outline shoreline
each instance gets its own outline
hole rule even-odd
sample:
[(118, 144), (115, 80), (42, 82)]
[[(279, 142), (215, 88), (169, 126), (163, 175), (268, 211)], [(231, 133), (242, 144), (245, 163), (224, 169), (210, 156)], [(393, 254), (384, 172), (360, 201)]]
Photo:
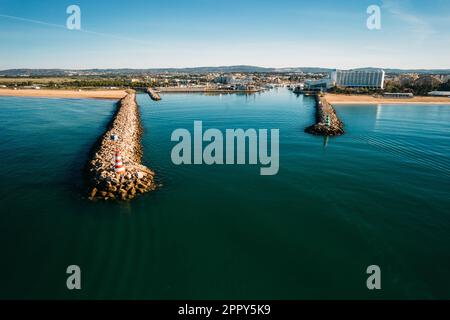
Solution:
[(236, 90), (224, 89), (212, 88), (212, 89), (205, 87), (184, 87), (186, 88), (180, 87), (158, 87), (156, 88), (159, 92), (164, 93), (257, 93), (263, 91), (261, 90)]
[[(18, 90), (0, 88), (0, 97), (23, 97), (46, 98), (56, 98), (79, 99), (96, 99), (119, 100), (125, 97), (127, 94), (125, 89), (107, 90), (103, 89), (99, 90), (86, 90), (81, 89), (77, 90), (61, 89), (16, 89)], [(230, 90), (206, 90), (199, 88), (193, 88), (189, 89), (181, 88), (180, 89), (174, 88), (158, 88), (158, 91), (165, 94), (190, 93), (217, 94), (243, 94), (241, 93), (250, 94), (261, 92), (260, 91)]]
[(381, 104), (418, 104), (429, 105), (450, 104), (450, 98), (442, 97), (431, 97), (419, 96), (411, 98), (383, 98), (385, 97), (378, 98), (368, 95), (355, 95), (333, 94), (325, 94), (325, 98), (330, 104), (335, 105), (356, 105), (360, 104), (364, 105)]
[(34, 89), (0, 89), (0, 96), (15, 97), (25, 97), (48, 98), (58, 98), (81, 99), (98, 99), (119, 100), (125, 97), (127, 94), (125, 90), (71, 90), (41, 89), (40, 90)]
[[(16, 89), (18, 90), (0, 88), (0, 97), (25, 97), (48, 98), (88, 99), (96, 99), (119, 100), (125, 97), (127, 94), (126, 90), (85, 90), (81, 89), (77, 90), (61, 89)], [(450, 98), (446, 97), (434, 97), (418, 96), (411, 98), (380, 98), (367, 95), (350, 95), (325, 93), (325, 100), (332, 105), (362, 105), (385, 104), (416, 104), (429, 105), (450, 104)], [(227, 90), (205, 90), (202, 88), (189, 89), (181, 88), (159, 88), (161, 93), (207, 93), (214, 94), (253, 93), (258, 93), (253, 91)]]

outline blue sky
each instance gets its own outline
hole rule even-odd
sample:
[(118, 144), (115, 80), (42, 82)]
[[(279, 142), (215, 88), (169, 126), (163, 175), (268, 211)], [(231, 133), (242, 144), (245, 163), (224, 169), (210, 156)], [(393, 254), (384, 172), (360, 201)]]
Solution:
[[(132, 0), (125, 1), (105, 0), (0, 0), (0, 69), (19, 68), (132, 68), (210, 66), (245, 64), (272, 67), (303, 66), (314, 66), (348, 68), (367, 66), (405, 68), (450, 68), (450, 0), (324, 0), (320, 1), (286, 0), (271, 1), (261, 0), (220, 1), (206, 0), (178, 0), (174, 1)], [(366, 8), (373, 4), (381, 6), (382, 30), (368, 30), (366, 26), (367, 15)], [(81, 32), (65, 28), (67, 17), (66, 8), (74, 3), (81, 8)]]

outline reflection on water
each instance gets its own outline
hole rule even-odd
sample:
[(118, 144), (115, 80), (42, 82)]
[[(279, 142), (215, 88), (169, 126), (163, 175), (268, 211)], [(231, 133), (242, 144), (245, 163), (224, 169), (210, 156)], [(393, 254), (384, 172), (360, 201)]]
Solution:
[(324, 136), (323, 139), (323, 146), (326, 148), (328, 146), (329, 138), (328, 136)]
[(438, 106), (420, 105), (416, 106), (400, 105), (382, 105), (378, 104), (373, 106), (352, 106), (355, 108), (364, 108), (366, 113), (370, 113), (371, 110), (375, 111), (375, 116), (367, 119), (374, 119), (373, 132), (369, 134), (356, 135), (351, 138), (367, 144), (371, 148), (388, 153), (390, 156), (398, 158), (400, 161), (429, 169), (444, 176), (449, 177), (450, 171), (448, 164), (448, 153), (441, 143), (434, 145), (429, 143), (429, 139), (441, 130), (446, 131), (449, 118), (449, 106)]

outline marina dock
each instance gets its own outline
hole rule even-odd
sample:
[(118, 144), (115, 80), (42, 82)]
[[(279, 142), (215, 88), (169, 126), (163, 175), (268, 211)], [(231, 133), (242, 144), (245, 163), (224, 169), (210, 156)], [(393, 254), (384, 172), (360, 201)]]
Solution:
[(159, 87), (158, 90), (163, 93), (210, 93), (214, 94), (215, 93), (219, 94), (224, 93), (255, 93), (260, 92), (263, 90), (259, 88), (255, 89), (245, 89), (247, 90), (233, 89), (220, 88), (208, 87), (204, 86), (202, 87)]

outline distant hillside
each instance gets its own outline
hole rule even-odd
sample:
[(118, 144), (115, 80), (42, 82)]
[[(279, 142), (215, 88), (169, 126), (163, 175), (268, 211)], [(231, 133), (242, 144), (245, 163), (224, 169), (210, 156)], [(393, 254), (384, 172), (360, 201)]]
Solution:
[(450, 69), (404, 69), (406, 70), (398, 69), (385, 69), (386, 72), (389, 73), (399, 74), (404, 73), (408, 73), (427, 74), (450, 74)]
[(11, 77), (24, 76), (62, 76), (66, 75), (66, 71), (65, 70), (55, 69), (11, 69), (7, 70), (4, 70), (0, 71), (0, 76), (7, 76)]
[[(203, 67), (181, 68), (161, 68), (139, 69), (90, 69), (82, 70), (60, 69), (12, 69), (0, 71), (0, 76), (12, 77), (31, 76), (39, 77), (52, 76), (92, 75), (135, 75), (137, 76), (146, 74), (165, 73), (233, 73), (237, 72), (248, 73), (254, 73), (258, 72), (263, 73), (301, 73), (324, 73), (332, 71), (334, 69), (315, 67), (300, 67), (278, 68), (270, 68), (242, 65), (235, 66)], [(388, 73), (398, 74), (403, 73), (436, 74), (450, 74), (450, 69), (433, 70), (423, 69), (412, 70), (392, 69), (383, 69)], [(359, 68), (363, 70), (378, 69), (380, 68)]]
[(203, 67), (179, 68), (161, 68), (139, 69), (88, 69), (82, 70), (60, 69), (13, 69), (0, 71), (0, 76), (7, 76), (11, 77), (18, 76), (59, 76), (82, 75), (137, 75), (163, 73), (234, 73), (238, 72), (247, 73), (255, 73), (296, 72), (314, 73), (323, 72), (327, 72), (331, 69), (317, 68), (269, 68), (253, 66), (240, 65), (236, 66)]
[(376, 70), (383, 69), (386, 73), (397, 74), (413, 73), (422, 74), (450, 74), (450, 69), (398, 69), (382, 68), (378, 68), (369, 67), (365, 68), (359, 68), (356, 70)]

